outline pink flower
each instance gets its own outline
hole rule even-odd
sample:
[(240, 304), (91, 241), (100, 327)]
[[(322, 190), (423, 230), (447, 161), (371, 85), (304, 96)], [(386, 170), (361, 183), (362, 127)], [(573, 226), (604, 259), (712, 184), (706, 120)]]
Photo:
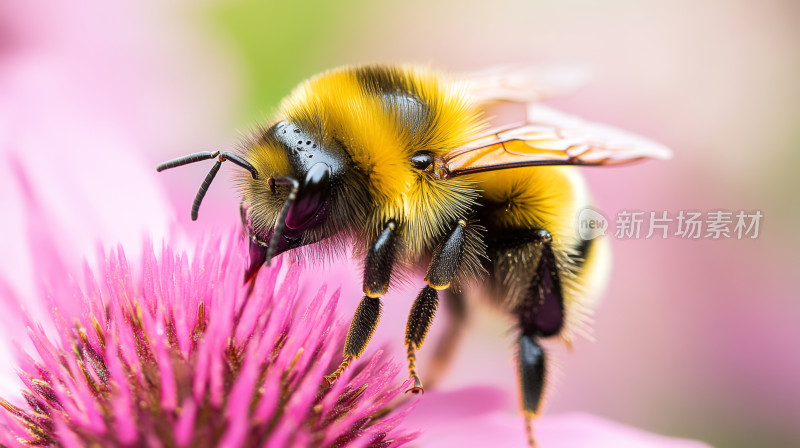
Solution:
[[(349, 308), (336, 315), (338, 290), (328, 299), (324, 289), (311, 286), (334, 278), (331, 273), (321, 276), (298, 265), (263, 268), (251, 294), (241, 284), (247, 257), (240, 237), (208, 238), (195, 246), (193, 260), (164, 246), (157, 257), (150, 244), (145, 245), (140, 269), (131, 269), (121, 247), (109, 256), (97, 275), (87, 267), (80, 282), (70, 279), (68, 266), (57, 257), (46, 225), (40, 225), (32, 231), (32, 254), (44, 285), (42, 305), (53, 312), (50, 321), (41, 326), (26, 313), (6, 313), (1, 320), (5, 335), (28, 333), (34, 350), (18, 355), (25, 402), (0, 399), (1, 445), (12, 447), (31, 442), (50, 446), (119, 445), (232, 446), (399, 446), (414, 437), (408, 431), (422, 430), (416, 445), (424, 447), (473, 446), (526, 446), (524, 427), (508, 393), (485, 387), (470, 387), (452, 392), (430, 391), (417, 402), (416, 410), (395, 401), (408, 386), (399, 374), (405, 363), (381, 362), (379, 353), (350, 369), (330, 390), (322, 386), (322, 376), (334, 369), (339, 360)], [(541, 447), (611, 447), (696, 448), (703, 444), (662, 438), (588, 415), (546, 416), (535, 423)], [(24, 186), (30, 223), (49, 223), (29, 187)], [(17, 298), (0, 280), (0, 296), (8, 309), (37, 305)], [(383, 345), (396, 349), (390, 340)]]
[[(514, 412), (509, 412), (513, 407), (511, 397), (500, 389), (483, 386), (472, 386), (449, 392), (428, 392), (404, 421), (405, 426), (423, 428), (415, 444), (426, 447), (526, 447), (527, 441), (521, 417)], [(547, 448), (709, 448), (706, 444), (694, 441), (677, 439), (657, 435), (592, 415), (576, 413), (574, 414), (546, 415), (534, 422), (538, 447)]]
[[(81, 290), (66, 277), (73, 263), (94, 240), (137, 242), (143, 229), (154, 235), (167, 235), (171, 218), (185, 218), (199, 179), (194, 172), (159, 180), (171, 184), (165, 189), (155, 182), (154, 164), (180, 148), (205, 149), (227, 133), (231, 80), (217, 81), (214, 70), (229, 64), (210, 64), (209, 46), (184, 47), (173, 43), (187, 40), (171, 22), (155, 24), (159, 2), (93, 2), (82, 8), (38, 1), (9, 3), (0, 14), (0, 98), (0, 153), (6, 162), (12, 153), (28, 173), (50, 217), (31, 221), (59, 223), (55, 240), (35, 248), (33, 257), (53, 257), (59, 248), (65, 264), (44, 260), (28, 264), (21, 216), (28, 207), (25, 196), (16, 194), (15, 164), (0, 164), (0, 185), (6, 193), (0, 203), (4, 212), (0, 274), (24, 292), (20, 301), (35, 312), (27, 285), (49, 271), (48, 304), (57, 306), (56, 321), (40, 326), (33, 317), (19, 321), (7, 313), (1, 320), (5, 336), (28, 327), (39, 344), (32, 353), (41, 360), (22, 355), (21, 374), (34, 405), (51, 410), (44, 420), (28, 405), (10, 399), (9, 413), (0, 412), (14, 432), (0, 434), (0, 443), (17, 446), (16, 436), (28, 437), (25, 416), (64, 436), (74, 435), (73, 444), (84, 444), (76, 425), (90, 422), (120, 440), (156, 427), (141, 425), (146, 414), (116, 413), (110, 422), (105, 421), (103, 403), (134, 409), (139, 392), (177, 422), (164, 421), (183, 438), (202, 427), (194, 419), (211, 406), (212, 389), (219, 404), (219, 427), (228, 442), (247, 434), (249, 418), (236, 418), (236, 409), (247, 409), (247, 396), (275, 392), (275, 375), (270, 389), (256, 387), (257, 359), (284, 368), (292, 367), (294, 345), (275, 358), (244, 352), (250, 370), (238, 369), (235, 383), (228, 384), (225, 344), (208, 342), (213, 330), (216, 337), (231, 336), (231, 312), (243, 307), (251, 314), (243, 314), (239, 325), (270, 325), (273, 316), (244, 301), (235, 269), (208, 275), (204, 286), (191, 277), (208, 261), (198, 256), (199, 269), (169, 250), (160, 261), (171, 260), (173, 271), (170, 296), (148, 295), (147, 272), (162, 274), (165, 267), (156, 263), (149, 246), (145, 251), (145, 274), (129, 274), (117, 254), (92, 287)], [(485, 387), (472, 387), (443, 394), (431, 389), (404, 422), (406, 427), (423, 430), (418, 446), (525, 446), (524, 429), (510, 394), (487, 393)], [(676, 447), (675, 443), (590, 416), (547, 416), (536, 422), (537, 435), (545, 448), (564, 446), (622, 446), (625, 439), (642, 446)], [(342, 302), (337, 319), (347, 322), (359, 296), (360, 276), (347, 271), (348, 284), (331, 272), (320, 278), (296, 273), (295, 303), (260, 297), (293, 317), (284, 323), (295, 333), (319, 330), (308, 317), (327, 313), (325, 294), (317, 296), (321, 309), (312, 312), (304, 292), (316, 293), (318, 283), (343, 282)], [(409, 301), (420, 285), (414, 285), (409, 293), (393, 293), (398, 300), (387, 299), (386, 309), (397, 308), (386, 315), (371, 346), (385, 346), (392, 361), (403, 363), (401, 338)], [(143, 312), (141, 333), (155, 331), (149, 359), (126, 347), (101, 347), (91, 315), (105, 316), (104, 305), (117, 303), (119, 309), (102, 321), (101, 331), (135, 344), (137, 331), (124, 317), (136, 316), (129, 299), (136, 297)], [(190, 229), (173, 227), (171, 246), (176, 248), (185, 232), (195, 235), (214, 225), (235, 223), (237, 202), (220, 193), (207, 199), (203, 224)], [(188, 343), (190, 359), (202, 347), (207, 364), (193, 364), (209, 399), (198, 402), (193, 378), (188, 393), (177, 380), (187, 373), (173, 356), (173, 341), (182, 357)], [(331, 325), (323, 347), (309, 363), (337, 362), (343, 334), (337, 323)], [(295, 423), (312, 414), (305, 407), (313, 382), (309, 379), (290, 408), (279, 415)], [(398, 370), (372, 359), (373, 370), (359, 373), (387, 383), (382, 390), (395, 395), (404, 375), (399, 375), (389, 383), (385, 376)], [(96, 386), (103, 383), (94, 366), (103, 371), (95, 358), (119, 362), (114, 371), (106, 365), (108, 386), (99, 393), (78, 381), (85, 370)], [(185, 333), (196, 328), (201, 294), (210, 294), (216, 306), (205, 303), (206, 330), (201, 339), (187, 338)], [(377, 389), (352, 392), (355, 407), (385, 404)], [(95, 310), (74, 311), (75, 303), (91, 304), (94, 290), (108, 300)], [(39, 395), (51, 396), (47, 388), (72, 401), (69, 412)], [(270, 441), (275, 447), (287, 441), (289, 422)], [(131, 387), (143, 379), (159, 381), (149, 390)], [(238, 249), (217, 257), (239, 263)], [(486, 359), (472, 349), (467, 356), (486, 366)], [(294, 443), (303, 444), (311, 436), (298, 430)], [(142, 443), (155, 443), (152, 432), (141, 437)], [(355, 444), (369, 444), (369, 429)], [(11, 299), (0, 281), (0, 298)], [(282, 295), (267, 284), (258, 287)], [(310, 356), (306, 347), (297, 362)], [(155, 304), (142, 300), (159, 296)], [(58, 377), (65, 382), (47, 386)], [(199, 245), (195, 253), (208, 255)], [(184, 338), (177, 339), (179, 324)], [(610, 185), (605, 177), (597, 184)], [(232, 335), (240, 343), (243, 334)], [(318, 341), (309, 334), (307, 343)], [(580, 377), (574, 369), (568, 376)], [(176, 84), (173, 79), (192, 81)]]
[(0, 432), (2, 446), (44, 445), (69, 447), (122, 445), (171, 446), (400, 446), (414, 437), (397, 426), (410, 407), (395, 409), (389, 404), (407, 387), (398, 377), (400, 365), (382, 361), (379, 353), (364, 361), (329, 389), (321, 379), (336, 365), (345, 329), (335, 314), (338, 292), (328, 295), (323, 287), (312, 299), (297, 293), (302, 265), (278, 266), (262, 271), (251, 291), (241, 285), (247, 256), (238, 237), (212, 237), (197, 245), (193, 259), (164, 247), (158, 256), (149, 245), (145, 248), (141, 270), (131, 269), (121, 247), (110, 254), (99, 273), (86, 268), (81, 282), (70, 280), (56, 258), (49, 272), (46, 300), (52, 312), (52, 333), (23, 313), (23, 320), (35, 351), (19, 355), (19, 370), (26, 407), (0, 399), (0, 420), (7, 430)]

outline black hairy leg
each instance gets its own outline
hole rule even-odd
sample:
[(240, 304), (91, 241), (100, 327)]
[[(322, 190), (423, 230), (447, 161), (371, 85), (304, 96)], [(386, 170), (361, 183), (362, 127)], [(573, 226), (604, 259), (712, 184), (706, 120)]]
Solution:
[(357, 308), (348, 332), (343, 353), (343, 360), (337, 369), (331, 374), (325, 377), (326, 383), (331, 384), (338, 379), (354, 359), (360, 357), (370, 340), (378, 324), (382, 305), (380, 298), (388, 289), (393, 267), (397, 259), (398, 245), (395, 222), (390, 221), (369, 249), (365, 263), (363, 290), (365, 295)]
[(517, 360), (522, 409), (525, 416), (526, 427), (531, 446), (535, 446), (531, 420), (537, 416), (541, 407), (547, 373), (546, 362), (546, 353), (539, 343), (539, 339), (559, 334), (563, 326), (564, 318), (564, 306), (558, 265), (552, 246), (552, 237), (547, 230), (536, 230), (534, 234), (535, 244), (539, 251), (538, 262), (529, 284), (515, 310), (518, 321), (519, 332)]
[(464, 295), (462, 293), (453, 291), (453, 289), (449, 289), (444, 292), (444, 304), (443, 308), (448, 318), (441, 337), (437, 341), (433, 349), (433, 353), (428, 362), (426, 376), (426, 383), (429, 387), (435, 385), (445, 372), (452, 361), (455, 355), (466, 326), (467, 320), (467, 308)]
[(373, 298), (368, 296), (364, 296), (361, 301), (352, 320), (347, 336), (343, 352), (343, 360), (338, 367), (332, 374), (325, 376), (325, 380), (329, 385), (336, 381), (349, 366), (351, 362), (362, 354), (371, 338), (378, 324), (381, 312), (382, 304), (379, 298)]
[(407, 392), (417, 393), (424, 392), (423, 386), (416, 370), (416, 352), (421, 346), (429, 329), (438, 305), (438, 290), (448, 289), (461, 265), (467, 240), (466, 235), (467, 221), (459, 220), (447, 235), (438, 245), (433, 253), (426, 277), (427, 286), (423, 288), (414, 303), (410, 312), (407, 325), (405, 342), (407, 347), (407, 353), (409, 376), (413, 381), (413, 385)]
[(537, 338), (523, 333), (518, 337), (518, 351), (517, 356), (519, 384), (521, 395), (521, 401), (529, 443), (532, 448), (536, 445), (531, 421), (537, 416), (542, 400), (544, 390), (546, 370), (546, 356), (544, 350), (538, 343)]
[(538, 262), (532, 278), (515, 310), (519, 326), (523, 333), (539, 337), (546, 337), (558, 334), (561, 330), (564, 320), (564, 306), (559, 271), (552, 245), (552, 236), (545, 230), (537, 230), (536, 237), (540, 254)]
[(405, 341), (407, 348), (407, 353), (409, 376), (414, 382), (413, 386), (405, 392), (419, 393), (424, 391), (423, 387), (416, 370), (416, 355), (415, 351), (420, 348), (429, 329), (438, 306), (438, 294), (437, 290), (429, 286), (425, 286), (421, 291), (414, 303), (410, 312), (407, 324)]

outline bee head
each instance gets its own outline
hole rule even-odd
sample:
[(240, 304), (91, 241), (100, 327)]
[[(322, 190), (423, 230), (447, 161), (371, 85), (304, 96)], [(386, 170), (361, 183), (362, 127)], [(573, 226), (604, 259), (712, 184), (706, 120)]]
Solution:
[(349, 163), (349, 157), (341, 144), (310, 125), (302, 125), (287, 121), (281, 121), (260, 133), (250, 153), (261, 178), (257, 180), (241, 177), (248, 212), (243, 217), (243, 222), (251, 237), (251, 262), (257, 265), (259, 261), (269, 264), (273, 257), (287, 251), (320, 241), (337, 232), (338, 227), (329, 221), (337, 186), (341, 185), (345, 170)]

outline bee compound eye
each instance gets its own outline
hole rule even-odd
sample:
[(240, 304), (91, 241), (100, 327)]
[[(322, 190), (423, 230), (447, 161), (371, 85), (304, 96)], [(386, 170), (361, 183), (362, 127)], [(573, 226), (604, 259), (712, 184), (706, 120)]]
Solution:
[(421, 152), (414, 155), (411, 159), (412, 167), (419, 170), (428, 170), (432, 169), (434, 160), (433, 155), (429, 153), (425, 152)]

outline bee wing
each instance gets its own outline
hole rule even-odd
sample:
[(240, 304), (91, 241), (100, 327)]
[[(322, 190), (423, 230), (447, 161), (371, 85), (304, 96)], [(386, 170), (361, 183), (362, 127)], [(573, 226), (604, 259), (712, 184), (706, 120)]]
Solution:
[(469, 73), (463, 76), (466, 81), (466, 88), (473, 102), (480, 106), (491, 103), (504, 101), (511, 102), (527, 103), (571, 92), (584, 85), (589, 77), (588, 69), (575, 66), (548, 67), (524, 66), (520, 67), (510, 66), (501, 66), (477, 72)]
[(662, 145), (606, 125), (591, 123), (534, 103), (528, 106), (527, 119), (525, 123), (490, 131), (485, 135), (470, 142), (464, 146), (453, 150), (444, 157), (444, 170), (449, 177), (475, 173), (520, 167), (551, 165), (614, 165), (623, 164), (647, 158), (666, 159), (671, 158), (671, 151)]

